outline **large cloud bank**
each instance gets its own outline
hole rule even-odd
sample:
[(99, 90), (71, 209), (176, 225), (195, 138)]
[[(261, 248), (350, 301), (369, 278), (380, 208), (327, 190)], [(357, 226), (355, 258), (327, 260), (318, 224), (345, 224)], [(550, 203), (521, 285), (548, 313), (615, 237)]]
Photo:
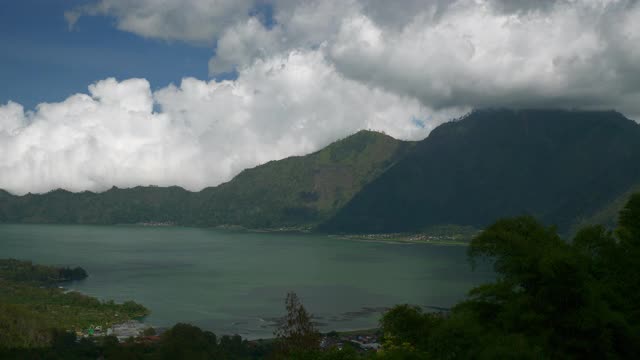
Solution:
[[(74, 95), (60, 103), (40, 104), (34, 112), (27, 112), (18, 104), (10, 103), (0, 108), (0, 186), (15, 193), (42, 192), (57, 188), (73, 190), (103, 190), (113, 185), (127, 187), (143, 184), (178, 185), (194, 190), (225, 181), (245, 168), (291, 155), (308, 153), (359, 129), (383, 129), (391, 135), (402, 138), (418, 138), (429, 132), (430, 125), (416, 127), (422, 116), (433, 116), (432, 112), (415, 99), (398, 95), (344, 78), (316, 52), (295, 51), (281, 57), (277, 56), (265, 61), (259, 61), (242, 71), (235, 81), (207, 82), (191, 78), (184, 79), (179, 87), (171, 85), (152, 93), (148, 82), (143, 79), (132, 79), (119, 82), (114, 79), (99, 81), (89, 87), (89, 94)], [(451, 114), (437, 111), (439, 117), (432, 121), (438, 123), (450, 118)]]
[(102, 190), (111, 186), (178, 185), (194, 190), (226, 181), (245, 168), (271, 160), (313, 151), (336, 139), (365, 128), (380, 130), (401, 139), (419, 139), (443, 121), (462, 115), (473, 107), (499, 106), (616, 109), (635, 119), (640, 118), (640, 3), (632, 0), (558, 0), (532, 1), (514, 0), (402, 1), (370, 0), (163, 0), (98, 0), (65, 13), (72, 27), (85, 16), (112, 16), (118, 28), (144, 37), (216, 47), (209, 64), (211, 76), (237, 70), (236, 80), (217, 82), (189, 78), (153, 92), (145, 79), (99, 81), (89, 87), (89, 94), (77, 94), (60, 103), (40, 105), (31, 112), (12, 102), (0, 107), (0, 187), (18, 193), (41, 192), (60, 187), (72, 190)]

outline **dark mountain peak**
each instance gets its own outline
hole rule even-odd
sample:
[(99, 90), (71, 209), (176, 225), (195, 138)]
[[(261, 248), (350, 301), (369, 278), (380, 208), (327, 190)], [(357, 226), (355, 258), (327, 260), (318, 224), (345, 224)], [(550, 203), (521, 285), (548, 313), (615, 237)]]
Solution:
[(504, 122), (512, 122), (515, 124), (506, 124), (509, 125), (527, 124), (531, 122), (551, 123), (554, 122), (564, 123), (583, 122), (599, 122), (606, 121), (610, 126), (612, 122), (616, 124), (634, 125), (636, 123), (618, 112), (611, 110), (583, 110), (561, 109), (515, 109), (493, 108), (482, 109), (474, 110), (455, 123), (471, 123), (475, 125), (486, 125), (481, 122), (501, 123)]
[(636, 136), (640, 130), (640, 126), (635, 121), (628, 119), (618, 112), (612, 111), (551, 110), (540, 109), (480, 109), (471, 112), (460, 119), (446, 123), (433, 130), (429, 136), (420, 145), (439, 143), (455, 147), (462, 145), (473, 139), (485, 139), (476, 145), (493, 146), (491, 142), (507, 146), (523, 147), (528, 144), (532, 146), (544, 145), (537, 142), (544, 137), (544, 144), (570, 145), (579, 139), (589, 141), (606, 135), (616, 137)]
[(574, 115), (576, 114), (589, 116), (596, 115), (617, 116), (615, 117), (626, 118), (622, 114), (614, 110), (592, 110), (574, 109), (552, 108), (524, 108), (520, 109), (496, 107), (489, 107), (485, 108), (478, 108), (473, 110), (463, 117), (491, 115), (493, 116), (500, 115), (518, 116), (527, 115)]
[(446, 123), (437, 128), (408, 155), (366, 187), (325, 226), (327, 231), (348, 232), (389, 232), (416, 231), (432, 225), (451, 224), (483, 226), (499, 217), (528, 214), (558, 225), (563, 230), (568, 228), (577, 216), (586, 216), (611, 200), (634, 184), (640, 183), (640, 163), (635, 159), (640, 158), (640, 125), (613, 111), (543, 110), (482, 109), (474, 111), (456, 121)]
[(394, 232), (417, 231), (444, 224), (483, 226), (499, 217), (529, 214), (567, 230), (577, 218), (587, 218), (640, 181), (640, 126), (614, 111), (536, 110), (483, 109), (473, 111), (460, 119), (440, 125), (425, 139), (417, 143), (401, 141), (381, 133), (364, 130), (335, 142), (312, 154), (275, 161), (246, 170), (227, 183), (192, 193), (176, 186), (168, 187), (144, 186), (122, 189), (115, 187), (101, 193), (84, 192), (82, 196), (61, 189), (45, 194), (15, 196), (0, 190), (0, 222), (91, 223), (111, 224), (115, 223), (164, 222), (188, 225), (239, 225), (252, 228), (288, 227), (307, 228), (329, 220), (323, 229), (332, 232)]

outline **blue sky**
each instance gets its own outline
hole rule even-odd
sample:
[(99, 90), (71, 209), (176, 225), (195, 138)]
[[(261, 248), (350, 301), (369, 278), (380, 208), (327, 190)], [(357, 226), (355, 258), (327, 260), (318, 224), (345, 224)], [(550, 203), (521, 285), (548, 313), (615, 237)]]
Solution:
[(133, 77), (147, 78), (155, 90), (172, 82), (177, 84), (183, 76), (192, 76), (201, 79), (208, 79), (207, 61), (213, 54), (213, 47), (197, 46), (182, 42), (170, 42), (144, 38), (131, 33), (116, 30), (114, 18), (97, 16), (81, 18), (75, 28), (70, 31), (64, 17), (64, 11), (86, 2), (74, 0), (22, 0), (20, 1), (0, 1), (0, 46), (3, 50), (0, 55), (0, 105), (10, 100), (20, 103), (29, 109), (42, 102), (62, 101), (73, 93), (87, 92), (87, 86), (95, 81), (114, 76), (120, 80)]

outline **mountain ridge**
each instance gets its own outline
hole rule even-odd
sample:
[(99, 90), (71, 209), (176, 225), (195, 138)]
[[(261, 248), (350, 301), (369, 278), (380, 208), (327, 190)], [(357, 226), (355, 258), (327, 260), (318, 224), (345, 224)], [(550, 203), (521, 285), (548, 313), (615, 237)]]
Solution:
[[(193, 193), (178, 186), (161, 187), (153, 185), (128, 188), (113, 187), (102, 192), (85, 191), (75, 193), (60, 188), (43, 194), (12, 195), (5, 191), (0, 192), (0, 217), (0, 222), (108, 224), (133, 223), (169, 223), (183, 225), (208, 226), (276, 227), (291, 226), (308, 228), (320, 222), (353, 196), (362, 186), (411, 149), (413, 143), (394, 139), (388, 135), (366, 130), (362, 130), (308, 155), (294, 156), (260, 165), (243, 171), (228, 182)], [(318, 188), (318, 183), (326, 188)]]
[(640, 155), (640, 125), (618, 113), (610, 111), (484, 109), (475, 111), (457, 121), (446, 123), (433, 130), (429, 136), (416, 145), (415, 150), (367, 186), (332, 218), (319, 227), (322, 231), (351, 233), (402, 232), (420, 231), (431, 225), (454, 224), (481, 227), (500, 217), (530, 214), (564, 230), (568, 229), (578, 216), (586, 216), (603, 206), (635, 183), (640, 183), (640, 165), (635, 161)]
[(456, 225), (480, 228), (499, 217), (530, 214), (565, 231), (595, 220), (613, 224), (623, 196), (640, 185), (640, 165), (634, 160), (640, 157), (640, 125), (618, 113), (611, 111), (482, 109), (437, 127), (423, 140), (416, 142), (399, 141), (381, 133), (362, 131), (337, 141), (314, 153), (272, 161), (243, 171), (228, 182), (193, 193), (180, 187), (140, 186), (122, 189), (115, 187), (100, 193), (87, 191), (75, 193), (59, 189), (47, 193), (16, 196), (0, 189), (0, 222), (94, 224), (159, 223), (193, 226), (229, 226), (259, 229), (310, 230), (333, 233), (380, 233), (421, 232), (438, 225)]

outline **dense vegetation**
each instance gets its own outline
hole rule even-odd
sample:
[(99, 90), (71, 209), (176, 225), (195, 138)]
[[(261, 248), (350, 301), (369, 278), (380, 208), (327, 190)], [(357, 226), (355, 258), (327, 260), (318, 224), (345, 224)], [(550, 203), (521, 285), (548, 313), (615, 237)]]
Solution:
[[(576, 222), (593, 219), (609, 224), (615, 223), (615, 215), (621, 204), (621, 197), (640, 182), (640, 125), (615, 112), (555, 111), (545, 110), (477, 110), (460, 120), (444, 124), (432, 131), (428, 138), (418, 143), (414, 150), (383, 174), (366, 186), (323, 227), (326, 232), (374, 233), (417, 232), (434, 225), (449, 224), (468, 225), (483, 229), (497, 218), (524, 215), (534, 216), (545, 224), (556, 224), (562, 233), (568, 233)], [(606, 212), (601, 211), (612, 203), (616, 205)], [(598, 213), (605, 216), (593, 218)]]
[(76, 194), (61, 189), (40, 195), (34, 194), (15, 196), (0, 190), (0, 222), (23, 223), (129, 224), (134, 223), (166, 223), (205, 226), (236, 225), (251, 228), (272, 228), (291, 227), (299, 229), (309, 228), (329, 218), (366, 184), (375, 178), (407, 153), (413, 144), (396, 140), (383, 134), (367, 131), (362, 131), (345, 139), (338, 141), (315, 153), (300, 157), (293, 157), (268, 163), (242, 172), (230, 182), (195, 193), (176, 187), (138, 187), (130, 189), (113, 188), (103, 193), (82, 192)]
[(145, 316), (149, 313), (146, 308), (132, 301), (117, 304), (112, 301), (102, 302), (95, 298), (75, 292), (68, 292), (58, 287), (62, 282), (87, 278), (87, 273), (81, 268), (60, 268), (33, 264), (29, 262), (10, 259), (0, 261), (0, 347), (12, 347), (21, 348), (42, 347), (49, 345), (54, 337), (54, 330), (64, 332), (82, 330), (94, 325), (107, 327), (115, 323)]
[[(472, 289), (467, 298), (446, 313), (425, 313), (418, 306), (398, 305), (387, 312), (380, 321), (384, 346), (380, 352), (365, 352), (346, 346), (342, 349), (320, 349), (320, 336), (311, 321), (312, 317), (294, 294), (288, 294), (286, 302), (287, 313), (272, 342), (252, 344), (236, 336), (218, 338), (213, 334), (185, 324), (178, 324), (162, 336), (159, 342), (151, 344), (133, 341), (118, 346), (110, 337), (97, 342), (69, 340), (70, 334), (55, 334), (49, 348), (0, 349), (0, 356), (20, 358), (44, 357), (51, 358), (95, 358), (101, 355), (108, 358), (159, 359), (343, 359), (631, 359), (640, 356), (640, 231), (640, 194), (634, 194), (619, 213), (619, 222), (614, 232), (598, 224), (581, 228), (570, 242), (563, 240), (553, 227), (546, 227), (530, 216), (523, 216), (498, 220), (475, 237), (468, 248), (472, 264), (482, 261), (491, 261), (497, 274), (496, 281)], [(20, 315), (16, 325), (27, 338), (37, 338), (38, 333), (31, 331), (32, 325), (39, 320), (35, 314), (27, 314), (19, 309), (7, 309)]]
[(413, 144), (396, 140), (383, 134), (367, 131), (362, 131), (356, 134), (337, 142), (315, 153), (301, 157), (293, 157), (278, 161), (273, 161), (261, 166), (243, 171), (230, 182), (214, 188), (205, 189), (201, 193), (202, 206), (199, 211), (205, 224), (236, 224), (251, 228), (304, 227), (315, 225), (331, 216), (346, 203), (365, 185), (374, 179), (406, 154)]
[(251, 345), (239, 336), (224, 336), (218, 337), (214, 334), (189, 324), (177, 324), (162, 334), (159, 339), (150, 341), (145, 338), (132, 339), (120, 344), (115, 337), (109, 336), (92, 339), (77, 339), (74, 333), (60, 332), (52, 332), (50, 347), (28, 348), (4, 348), (0, 345), (0, 359), (62, 359), (66, 360), (79, 359), (155, 359), (162, 360), (187, 359), (191, 360), (220, 359), (256, 359), (265, 358), (272, 348), (268, 343), (263, 346)]
[(5, 280), (30, 283), (37, 285), (54, 285), (60, 282), (85, 279), (88, 275), (86, 271), (80, 267), (71, 268), (67, 267), (56, 267), (33, 264), (32, 262), (13, 259), (0, 259), (0, 280)]
[(500, 220), (489, 227), (473, 240), (469, 249), (470, 257), (476, 261), (491, 260), (498, 275), (496, 282), (480, 286), (470, 292), (467, 300), (457, 305), (447, 317), (440, 317), (422, 313), (419, 309), (408, 306), (397, 307), (385, 315), (382, 324), (391, 348), (419, 358), (450, 359), (587, 359), (636, 359), (640, 352), (640, 232), (640, 194), (635, 194), (620, 213), (618, 228), (613, 233), (600, 226), (589, 226), (581, 229), (570, 242), (563, 241), (553, 228), (545, 227), (529, 216)]

